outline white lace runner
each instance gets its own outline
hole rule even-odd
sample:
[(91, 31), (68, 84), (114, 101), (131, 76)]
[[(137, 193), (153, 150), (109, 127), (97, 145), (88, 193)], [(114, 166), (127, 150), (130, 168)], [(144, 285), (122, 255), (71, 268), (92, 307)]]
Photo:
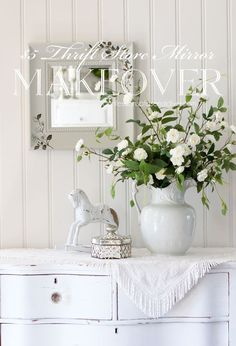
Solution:
[(147, 250), (141, 249), (133, 249), (133, 258), (118, 260), (102, 260), (91, 258), (89, 254), (74, 252), (67, 252), (59, 250), (43, 249), (12, 249), (0, 250), (0, 267), (12, 265), (70, 265), (95, 269), (99, 271), (104, 270), (112, 275), (127, 295), (143, 313), (152, 318), (157, 318), (164, 315), (178, 302), (182, 299), (191, 288), (195, 286), (202, 277), (214, 267), (222, 263), (236, 261), (236, 249), (230, 248), (207, 249), (195, 248), (189, 251), (187, 255), (183, 256), (150, 255)]

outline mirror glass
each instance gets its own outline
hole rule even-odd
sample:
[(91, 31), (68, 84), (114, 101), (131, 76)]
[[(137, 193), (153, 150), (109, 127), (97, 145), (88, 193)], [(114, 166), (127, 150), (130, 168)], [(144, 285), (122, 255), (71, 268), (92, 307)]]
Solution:
[(50, 98), (49, 103), (50, 127), (54, 128), (81, 127), (111, 127), (114, 125), (113, 118), (113, 109), (111, 105), (108, 105), (102, 108), (100, 98), (102, 88), (106, 93), (109, 88), (109, 70), (108, 66), (82, 66), (78, 68), (76, 65), (63, 66), (55, 64), (50, 66), (49, 73), (50, 78), (49, 81), (49, 94)]

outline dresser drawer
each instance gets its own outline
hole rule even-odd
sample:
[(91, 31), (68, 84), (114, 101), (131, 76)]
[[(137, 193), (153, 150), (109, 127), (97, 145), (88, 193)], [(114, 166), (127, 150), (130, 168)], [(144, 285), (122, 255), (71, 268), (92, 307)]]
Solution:
[[(183, 300), (176, 304), (174, 307), (165, 317), (221, 317), (228, 316), (229, 312), (229, 299), (228, 294), (229, 290), (228, 285), (228, 273), (212, 273), (205, 276), (183, 299)], [(145, 319), (149, 316), (144, 315), (129, 299), (119, 288), (118, 295), (118, 315), (120, 320), (133, 319)]]
[(8, 318), (36, 319), (40, 318), (97, 319), (111, 319), (112, 315), (112, 299), (111, 278), (107, 276), (50, 275), (21, 276), (12, 275), (3, 275), (1, 278), (1, 318)]
[(7, 346), (93, 346), (112, 346), (119, 345), (111, 343), (112, 338), (116, 337), (114, 327), (68, 324), (62, 324), (22, 325), (18, 324), (18, 325), (3, 324), (1, 333), (2, 345)]
[(228, 346), (228, 323), (220, 322), (218, 323), (163, 323), (146, 325), (114, 326), (72, 325), (63, 325), (54, 324), (50, 325), (46, 324), (42, 325), (2, 325), (2, 346), (89, 346), (93, 345), (98, 346), (142, 346), (146, 345), (151, 346)]

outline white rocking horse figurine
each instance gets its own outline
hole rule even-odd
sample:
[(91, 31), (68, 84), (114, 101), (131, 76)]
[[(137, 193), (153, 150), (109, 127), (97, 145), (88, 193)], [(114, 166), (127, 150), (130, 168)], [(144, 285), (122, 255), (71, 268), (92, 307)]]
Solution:
[(90, 223), (102, 222), (115, 227), (118, 228), (119, 223), (117, 214), (114, 209), (111, 208), (104, 204), (93, 206), (90, 202), (87, 196), (84, 191), (80, 189), (76, 189), (69, 194), (68, 197), (72, 204), (75, 210), (75, 220), (72, 224), (70, 228), (69, 233), (66, 244), (66, 248), (69, 249), (74, 248), (79, 250), (84, 248), (78, 244), (78, 238), (81, 227), (86, 225)]

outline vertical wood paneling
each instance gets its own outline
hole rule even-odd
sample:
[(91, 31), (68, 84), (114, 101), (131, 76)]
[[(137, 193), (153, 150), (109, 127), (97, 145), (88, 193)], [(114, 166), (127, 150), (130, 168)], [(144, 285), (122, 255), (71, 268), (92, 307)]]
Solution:
[(73, 16), (72, 9), (73, 9), (72, 4), (72, 0), (46, 0), (49, 1), (50, 11), (50, 18), (49, 22), (50, 28), (50, 41), (62, 42), (65, 41), (65, 42), (72, 41), (72, 20)]
[(73, 208), (67, 197), (73, 188), (73, 159), (74, 159), (72, 151), (59, 151), (55, 156), (53, 152), (51, 160), (51, 181), (52, 187), (51, 191), (52, 195), (51, 204), (51, 214), (52, 226), (51, 241), (51, 245), (62, 246), (65, 242), (70, 225), (72, 223), (74, 215)]
[[(122, 41), (134, 41), (135, 51), (150, 52), (149, 58), (143, 61), (135, 61), (135, 67), (144, 71), (149, 79), (146, 95), (162, 105), (166, 102), (174, 103), (178, 96), (178, 68), (216, 68), (226, 75), (218, 85), (231, 109), (229, 116), (230, 122), (236, 123), (235, 111), (236, 75), (235, 71), (236, 51), (236, 25), (234, 19), (236, 15), (236, 5), (234, 0), (65, 0), (2, 0), (0, 4), (0, 35), (3, 51), (9, 54), (1, 54), (2, 80), (0, 94), (5, 96), (1, 99), (0, 177), (1, 181), (0, 223), (1, 247), (21, 246), (40, 247), (58, 245), (62, 245), (73, 217), (73, 210), (67, 199), (67, 195), (74, 185), (84, 189), (93, 203), (104, 201), (115, 208), (119, 214), (121, 222), (120, 230), (125, 232), (131, 230), (135, 245), (142, 246), (136, 210), (129, 208), (129, 185), (118, 185), (116, 200), (112, 200), (109, 193), (111, 177), (107, 175), (97, 157), (84, 161), (77, 165), (74, 151), (35, 152), (29, 149), (29, 117), (28, 96), (18, 83), (18, 96), (14, 96), (14, 79), (13, 68), (20, 68), (27, 77), (27, 62), (19, 58), (29, 42), (64, 41), (97, 41), (98, 39)], [(234, 211), (236, 204), (236, 177), (232, 172), (228, 185), (219, 191), (232, 208), (226, 217), (220, 216), (220, 206), (217, 196), (209, 194), (211, 205), (210, 212), (204, 212), (196, 192), (188, 192), (188, 200), (196, 207), (198, 220), (195, 245), (236, 245), (236, 217)], [(161, 56), (163, 45), (187, 45), (189, 49), (196, 51), (211, 50), (215, 53), (215, 58), (202, 64), (192, 60), (179, 62), (172, 59), (152, 59), (152, 55)], [(171, 68), (177, 69), (173, 75), (166, 94), (162, 95), (150, 73), (149, 67), (154, 68), (163, 85), (168, 81)], [(91, 236), (101, 231), (99, 225), (90, 225), (82, 232), (80, 240), (88, 243)], [(139, 197), (143, 205), (147, 203), (148, 195), (142, 192)], [(215, 95), (209, 89), (210, 100), (214, 101)]]
[(98, 40), (99, 34), (99, 1), (97, 0), (74, 0), (75, 2), (75, 12), (76, 37), (76, 41), (94, 41)]
[[(202, 31), (201, 20), (198, 19), (201, 18), (201, 0), (180, 0), (179, 5), (179, 43), (180, 47), (184, 47), (184, 46), (192, 52), (197, 52), (201, 53), (202, 47), (202, 42), (201, 35)], [(195, 207), (196, 213), (196, 227), (194, 243), (197, 246), (204, 246), (204, 209), (201, 202), (200, 194), (197, 193), (196, 189), (191, 188), (187, 193), (187, 200), (191, 205)], [(202, 60), (196, 59), (197, 60), (190, 59), (179, 60), (179, 68), (186, 71), (184, 74), (184, 78), (186, 81), (183, 86), (185, 92), (190, 85), (199, 83), (195, 81), (202, 77), (201, 69), (203, 66)], [(195, 69), (199, 72), (195, 73), (194, 71), (187, 71), (189, 69)], [(194, 16), (189, 16), (189, 12), (194, 12)], [(194, 26), (194, 31), (189, 29)], [(189, 82), (189, 80), (194, 80), (194, 82)]]
[[(217, 69), (223, 76), (217, 85), (222, 93), (227, 105), (228, 103), (228, 85), (227, 80), (228, 66), (227, 61), (228, 57), (227, 54), (228, 50), (227, 43), (227, 0), (207, 0), (205, 5), (206, 7), (206, 32), (205, 36), (206, 42), (206, 49), (213, 51), (215, 55), (214, 59), (206, 61), (206, 68)], [(222, 216), (220, 212), (221, 207), (219, 199), (215, 193), (213, 195), (209, 190), (210, 209), (207, 215), (207, 246), (230, 245), (229, 212), (226, 216)], [(229, 186), (227, 183), (223, 188), (219, 187), (218, 189), (223, 198), (229, 206)], [(217, 100), (219, 96), (215, 95), (216, 94), (209, 88), (208, 95), (212, 103)], [(228, 182), (228, 175), (226, 179)]]
[[(90, 0), (86, 1), (80, 0), (75, 0), (75, 37), (76, 41), (96, 42), (99, 38), (99, 34), (101, 30), (100, 21), (100, 14), (99, 12), (100, 8), (98, 0)], [(102, 181), (101, 177), (102, 171), (101, 163), (97, 157), (92, 157), (91, 160), (86, 158), (77, 165), (77, 187), (85, 190), (92, 203), (100, 203), (102, 199)], [(84, 243), (90, 243), (91, 236), (100, 234), (101, 228), (99, 224), (92, 224), (83, 228), (80, 237), (80, 241)]]
[[(154, 100), (161, 106), (166, 106), (170, 103), (172, 104), (176, 102), (176, 82), (177, 64), (175, 59), (162, 58), (170, 51), (170, 46), (174, 47), (178, 44), (176, 34), (176, 13), (175, 0), (168, 0), (164, 1), (158, 0), (154, 1), (153, 16), (153, 67), (163, 87), (168, 85), (166, 92), (162, 94), (156, 82), (157, 81), (153, 81), (154, 93)], [(172, 70), (175, 70), (171, 78)], [(162, 48), (167, 47), (164, 49)]]
[[(109, 0), (101, 0), (101, 36), (103, 40), (109, 40), (114, 41), (121, 42), (125, 40), (124, 26), (124, 12), (123, 1)], [(127, 184), (118, 183), (116, 190), (116, 195), (115, 199), (112, 199), (110, 191), (113, 180), (112, 176), (106, 173), (105, 167), (103, 167), (103, 194), (104, 202), (110, 206), (115, 209), (118, 214), (120, 223), (119, 228), (120, 233), (124, 234), (128, 233), (127, 216), (127, 204), (128, 200), (127, 191)], [(118, 116), (122, 118), (122, 111), (118, 109)]]
[[(72, 223), (74, 214), (73, 209), (67, 198), (68, 193), (70, 193), (73, 188), (74, 178), (73, 180), (74, 158), (73, 151), (68, 150), (66, 151), (56, 150), (51, 152), (49, 163), (50, 184), (49, 188), (50, 216), (51, 214), (50, 222), (50, 246), (62, 246), (65, 242), (70, 225)], [(50, 42), (70, 42), (73, 38), (73, 11), (72, 0), (48, 0), (50, 8), (49, 19), (49, 33), (48, 38)]]
[[(0, 39), (2, 43), (1, 52), (1, 64), (2, 68), (0, 89), (1, 99), (0, 113), (1, 141), (1, 212), (1, 246), (5, 247), (14, 246), (23, 246), (23, 234), (24, 230), (23, 217), (23, 187), (22, 182), (23, 178), (22, 161), (22, 135), (21, 90), (18, 83), (17, 96), (14, 96), (14, 68), (21, 69), (21, 63), (20, 59), (22, 42), (21, 25), (21, 5), (20, 0), (11, 0), (8, 2), (0, 1)], [(10, 27), (9, 32), (5, 31)]]
[[(143, 0), (136, 1), (134, 0), (128, 0), (126, 8), (126, 16), (127, 40), (134, 43), (134, 47), (135, 51), (145, 53), (149, 52), (150, 48), (150, 13), (151, 1)], [(140, 233), (137, 213), (135, 208), (130, 209), (130, 227), (132, 236), (134, 239), (134, 246), (143, 246), (143, 244)], [(149, 76), (150, 61), (148, 58), (143, 60), (137, 59), (134, 63), (135, 69), (139, 69), (144, 72), (146, 76)], [(147, 190), (144, 186), (144, 188), (140, 188), (140, 194), (139, 198), (143, 205), (147, 203)], [(146, 90), (143, 94), (143, 99), (150, 97), (150, 85), (149, 83)], [(136, 109), (136, 117), (141, 115), (137, 113)]]
[[(37, 152), (29, 149), (30, 137), (29, 127), (30, 120), (29, 103), (28, 94), (25, 94), (23, 99), (25, 112), (22, 114), (25, 131), (24, 145), (25, 155), (25, 162), (26, 168), (24, 177), (26, 193), (26, 245), (30, 247), (45, 247), (49, 245), (49, 226), (48, 222), (49, 218), (48, 179), (48, 162), (47, 153), (43, 152)], [(46, 1), (39, 2), (36, 0), (24, 0), (24, 49), (27, 49), (28, 44), (31, 42), (39, 42), (46, 41), (47, 37), (46, 12)], [(24, 74), (28, 77), (28, 62), (25, 60), (24, 69)], [(33, 13), (38, 13), (34, 17)]]
[(107, 40), (121, 42), (125, 40), (124, 25), (124, 1), (108, 0), (101, 0), (101, 38), (106, 41)]
[[(231, 116), (232, 123), (235, 125), (236, 123), (236, 96), (235, 98), (236, 92), (236, 68), (235, 64), (236, 60), (236, 20), (235, 22), (236, 14), (236, 2), (232, 0), (228, 0), (228, 30), (229, 38), (228, 36), (230, 60), (229, 58), (230, 76), (230, 88), (231, 86), (230, 94)], [(231, 228), (233, 239), (233, 244), (230, 245), (236, 246), (236, 188), (236, 177), (234, 173), (232, 173), (232, 181), (231, 179), (232, 184), (231, 189), (231, 215), (232, 221), (231, 225), (232, 229)]]

